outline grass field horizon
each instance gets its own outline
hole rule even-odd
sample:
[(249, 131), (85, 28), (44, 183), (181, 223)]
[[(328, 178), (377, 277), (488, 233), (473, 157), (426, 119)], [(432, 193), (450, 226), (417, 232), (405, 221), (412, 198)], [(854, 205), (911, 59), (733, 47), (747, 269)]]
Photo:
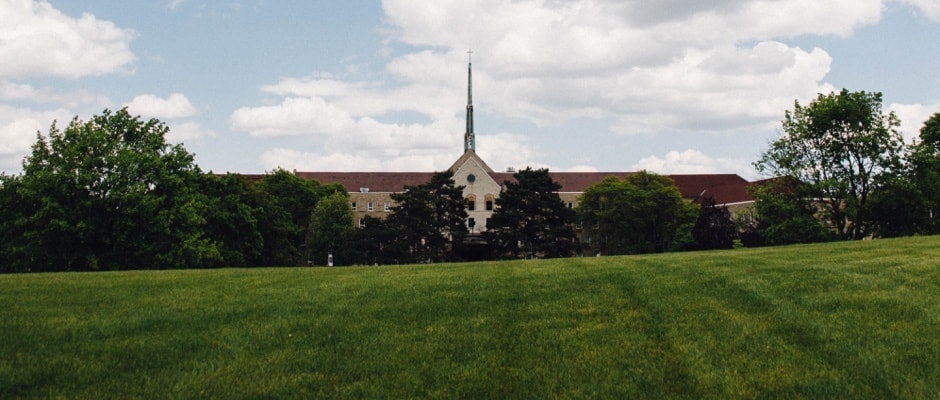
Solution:
[(940, 252), (940, 236), (657, 255), (351, 268), (272, 268), (0, 275), (0, 330), (0, 398), (702, 398), (940, 398)]

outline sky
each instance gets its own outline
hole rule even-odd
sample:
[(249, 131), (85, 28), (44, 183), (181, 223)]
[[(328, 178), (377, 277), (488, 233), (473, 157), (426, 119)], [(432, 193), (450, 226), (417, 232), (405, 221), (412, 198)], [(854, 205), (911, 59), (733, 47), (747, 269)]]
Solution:
[(914, 141), (923, 122), (940, 108), (940, 0), (593, 0), (387, 0), (383, 1), (157, 0), (0, 0), (0, 172), (17, 175), (38, 133), (47, 134), (54, 121), (62, 129), (75, 117), (84, 121), (106, 109), (127, 108), (132, 114), (161, 120), (169, 126), (168, 142), (183, 144), (204, 172), (264, 173), (279, 168), (306, 171), (441, 171), (462, 155), (467, 91), (468, 50), (472, 50), (474, 123), (477, 153), (494, 169), (534, 167), (560, 171), (631, 171), (643, 169), (662, 174), (735, 173), (752, 180), (761, 178), (752, 165), (781, 133), (780, 122), (796, 100), (805, 105), (819, 94), (841, 90), (882, 92), (885, 111), (899, 115), (905, 137)]

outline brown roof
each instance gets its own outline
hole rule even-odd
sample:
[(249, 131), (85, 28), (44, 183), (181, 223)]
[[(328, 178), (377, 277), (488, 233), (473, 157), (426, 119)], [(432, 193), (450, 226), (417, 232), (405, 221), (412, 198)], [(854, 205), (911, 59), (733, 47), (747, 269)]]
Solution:
[(322, 184), (329, 184), (338, 183), (343, 185), (348, 192), (358, 192), (362, 189), (366, 189), (370, 192), (401, 192), (405, 186), (416, 186), (429, 182), (434, 173), (430, 172), (307, 172), (295, 171), (295, 175), (304, 179), (313, 179)]
[(724, 205), (754, 201), (754, 197), (748, 193), (748, 187), (753, 184), (749, 182), (732, 184), (707, 188), (696, 200), (697, 201), (704, 198), (711, 197), (717, 205)]
[[(323, 184), (340, 183), (350, 192), (358, 192), (365, 187), (371, 192), (401, 192), (406, 185), (415, 186), (428, 182), (434, 173), (430, 172), (304, 172), (298, 171), (294, 173), (300, 178), (313, 179)], [(748, 181), (735, 174), (682, 174), (678, 175), (666, 175), (674, 181), (684, 198), (697, 198), (708, 191), (716, 191), (714, 197), (719, 204), (735, 202), (751, 198), (743, 191)], [(634, 172), (551, 172), (552, 179), (562, 186), (561, 192), (577, 193), (582, 192), (588, 187), (599, 182), (607, 176), (614, 176), (621, 180)], [(489, 175), (498, 183), (514, 180), (512, 172), (494, 172)], [(722, 201), (718, 199), (727, 199), (730, 201)]]
[(668, 175), (675, 183), (680, 190), (684, 198), (697, 198), (710, 189), (715, 188), (729, 186), (739, 186), (744, 187), (749, 182), (736, 174), (681, 174), (679, 175)]

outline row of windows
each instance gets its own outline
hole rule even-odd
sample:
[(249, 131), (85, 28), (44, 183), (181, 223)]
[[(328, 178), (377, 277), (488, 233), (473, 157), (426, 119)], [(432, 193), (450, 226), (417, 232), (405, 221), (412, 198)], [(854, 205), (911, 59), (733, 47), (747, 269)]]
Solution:
[[(475, 197), (471, 196), (471, 197), (467, 199), (467, 209), (470, 211), (476, 211), (476, 204)], [(488, 198), (484, 203), (485, 211), (494, 211), (494, 200)], [(391, 212), (391, 202), (383, 202), (383, 212)], [(366, 211), (369, 212), (374, 212), (374, 203), (370, 201), (371, 202), (367, 202)], [(358, 206), (357, 202), (351, 202), (351, 207), (353, 211), (358, 211)], [(568, 202), (567, 205), (568, 208), (573, 208), (574, 206), (573, 202)]]
[[(470, 211), (475, 211), (476, 209), (476, 203), (475, 199), (471, 198), (467, 198), (467, 209)], [(494, 207), (494, 201), (492, 200), (486, 200), (485, 203), (485, 210), (488, 211), (493, 211)]]
[[(383, 205), (383, 211), (386, 212), (390, 212), (391, 210), (391, 202), (384, 202)], [(374, 203), (370, 201), (370, 202), (367, 203), (366, 212), (370, 212), (374, 211)], [(357, 202), (351, 202), (351, 207), (353, 211), (358, 211), (358, 206)]]

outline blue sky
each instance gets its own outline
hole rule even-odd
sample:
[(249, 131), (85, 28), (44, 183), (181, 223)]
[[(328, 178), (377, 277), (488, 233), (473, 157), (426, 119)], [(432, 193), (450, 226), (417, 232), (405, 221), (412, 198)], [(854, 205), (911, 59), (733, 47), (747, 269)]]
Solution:
[(127, 106), (133, 114), (157, 118), (171, 126), (170, 141), (184, 144), (204, 171), (258, 173), (276, 169), (351, 171), (430, 171), (446, 169), (461, 154), (466, 94), (467, 49), (473, 48), (475, 125), (478, 153), (494, 168), (534, 166), (560, 171), (616, 171), (646, 169), (660, 173), (737, 173), (749, 179), (759, 178), (750, 165), (780, 132), (779, 121), (796, 99), (805, 104), (818, 94), (840, 89), (884, 92), (885, 108), (901, 116), (905, 136), (912, 140), (923, 122), (940, 107), (940, 0), (721, 0), (702, 2), (697, 0), (495, 1), (394, 0), (365, 2), (231, 0), (65, 1), (0, 0), (0, 171), (16, 174), (38, 131), (45, 133), (54, 119), (62, 126), (76, 115), (84, 119), (104, 110)]

